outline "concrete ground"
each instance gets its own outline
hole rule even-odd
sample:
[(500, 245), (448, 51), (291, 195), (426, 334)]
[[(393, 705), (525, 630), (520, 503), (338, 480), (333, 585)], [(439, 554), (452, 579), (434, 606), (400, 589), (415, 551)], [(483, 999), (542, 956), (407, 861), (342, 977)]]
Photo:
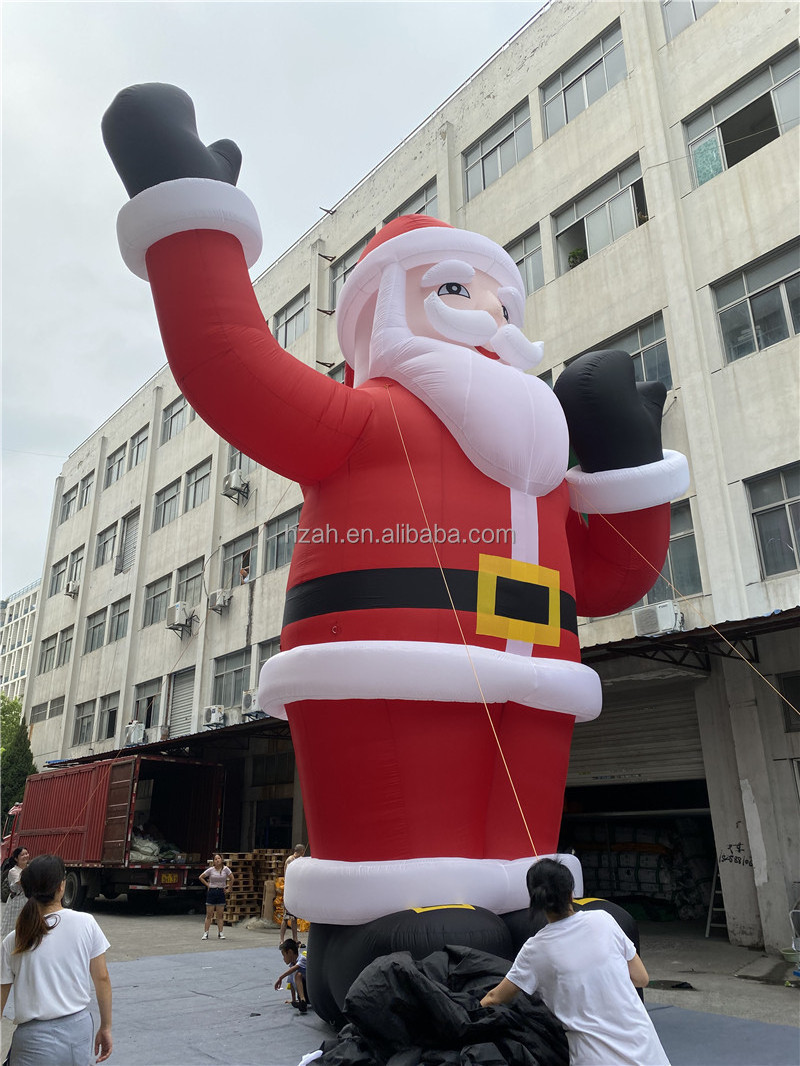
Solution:
[[(114, 990), (114, 1051), (110, 1062), (118, 1066), (296, 1066), (303, 1055), (316, 1050), (332, 1031), (311, 1012), (304, 1017), (284, 1003), (287, 994), (272, 987), (284, 967), (277, 949), (278, 927), (250, 931), (242, 924), (226, 928), (226, 940), (201, 942), (203, 919), (179, 906), (163, 905), (157, 914), (131, 912), (124, 899), (114, 902), (96, 901), (91, 908), (111, 943), (108, 957)], [(643, 958), (652, 979), (644, 998), (673, 1066), (797, 1066), (800, 1062), (800, 982), (781, 959), (733, 946), (721, 938), (706, 940), (698, 923), (641, 923)], [(3, 1019), (2, 1054), (4, 1058), (14, 1026)]]

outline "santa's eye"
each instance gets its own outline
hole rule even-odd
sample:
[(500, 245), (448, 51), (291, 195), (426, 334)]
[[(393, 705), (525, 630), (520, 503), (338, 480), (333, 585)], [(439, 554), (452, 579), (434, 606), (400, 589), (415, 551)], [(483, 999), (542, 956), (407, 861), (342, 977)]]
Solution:
[(509, 320), (509, 314), (507, 308), (503, 305), (502, 308), (503, 316), (506, 322), (510, 321)]
[(442, 296), (446, 295), (455, 296), (461, 296), (470, 299), (470, 295), (468, 290), (463, 284), (455, 282), (448, 282), (439, 287), (437, 295)]

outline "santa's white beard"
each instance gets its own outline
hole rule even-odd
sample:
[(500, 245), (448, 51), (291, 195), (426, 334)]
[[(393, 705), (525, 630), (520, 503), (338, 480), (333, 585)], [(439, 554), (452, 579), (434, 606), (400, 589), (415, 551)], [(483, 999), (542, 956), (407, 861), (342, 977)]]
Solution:
[(547, 495), (563, 481), (568, 467), (568, 431), (563, 411), (552, 390), (539, 379), (460, 345), (423, 338), (402, 338), (390, 328), (379, 337), (373, 334), (371, 349), (371, 372), (397, 381), (425, 403), (448, 428), (472, 463), (488, 476), (509, 487), (536, 496)]

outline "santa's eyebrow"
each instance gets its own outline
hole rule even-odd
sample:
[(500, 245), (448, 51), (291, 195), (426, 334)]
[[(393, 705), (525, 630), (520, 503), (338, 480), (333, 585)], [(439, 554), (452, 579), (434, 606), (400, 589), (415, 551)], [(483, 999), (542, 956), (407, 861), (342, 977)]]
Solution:
[(475, 269), (466, 262), (458, 260), (447, 260), (439, 263), (429, 269), (423, 276), (421, 280), (421, 287), (435, 286), (447, 282), (467, 283), (475, 277)]

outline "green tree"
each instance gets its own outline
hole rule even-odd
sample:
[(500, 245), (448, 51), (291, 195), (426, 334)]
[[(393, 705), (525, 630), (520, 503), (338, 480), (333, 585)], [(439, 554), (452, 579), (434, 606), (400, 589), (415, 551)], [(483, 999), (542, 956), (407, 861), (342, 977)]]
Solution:
[(32, 755), (27, 730), (21, 720), (21, 705), (19, 700), (12, 700), (3, 694), (0, 701), (0, 730), (2, 730), (2, 751), (0, 755), (0, 822), (4, 823), (8, 812), (12, 805), (22, 799), (27, 776), (37, 772)]

